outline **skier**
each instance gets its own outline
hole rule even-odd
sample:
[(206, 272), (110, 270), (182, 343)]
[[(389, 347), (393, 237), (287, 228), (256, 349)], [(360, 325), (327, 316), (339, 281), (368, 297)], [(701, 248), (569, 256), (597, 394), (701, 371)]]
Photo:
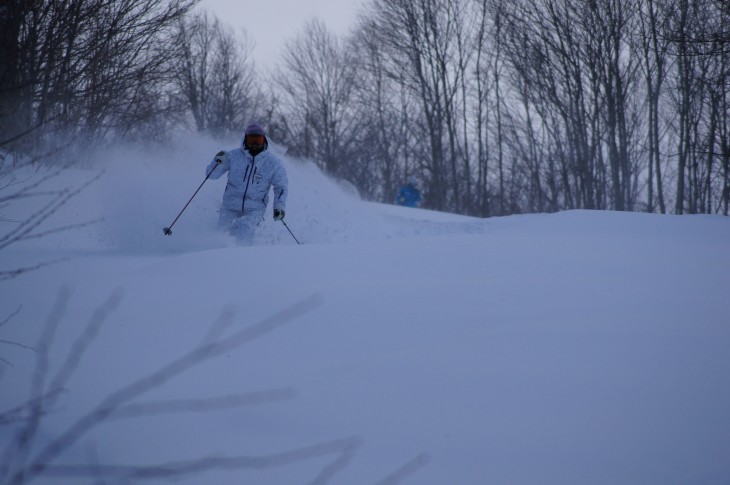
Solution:
[(406, 184), (401, 187), (396, 197), (396, 204), (409, 207), (418, 207), (422, 199), (420, 192), (418, 188), (418, 184), (415, 176), (412, 175), (408, 177)]
[(219, 178), (228, 172), (228, 180), (223, 196), (219, 217), (219, 225), (233, 235), (243, 244), (252, 244), (256, 228), (263, 220), (266, 208), (268, 204), (270, 188), (274, 187), (273, 216), (275, 221), (284, 220), (288, 188), (287, 174), (281, 161), (268, 150), (268, 141), (262, 127), (254, 123), (246, 128), (240, 148), (219, 152), (205, 170), (213, 180)]

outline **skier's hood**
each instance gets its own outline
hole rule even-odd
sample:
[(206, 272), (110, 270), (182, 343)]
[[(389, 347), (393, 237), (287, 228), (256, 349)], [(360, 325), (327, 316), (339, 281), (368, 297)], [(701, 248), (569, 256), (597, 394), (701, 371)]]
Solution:
[(268, 139), (266, 135), (265, 131), (259, 124), (255, 123), (250, 123), (247, 127), (244, 132), (241, 142), (241, 146), (244, 151), (249, 151), (245, 144), (246, 136), (249, 135), (260, 135), (264, 137), (264, 147), (262, 151), (266, 150), (268, 147)]

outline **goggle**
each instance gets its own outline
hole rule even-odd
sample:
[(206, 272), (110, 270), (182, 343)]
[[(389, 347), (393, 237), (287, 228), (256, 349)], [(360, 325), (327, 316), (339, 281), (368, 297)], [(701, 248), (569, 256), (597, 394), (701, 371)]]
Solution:
[(252, 134), (248, 134), (250, 135), (246, 135), (246, 140), (248, 143), (259, 144), (264, 144), (264, 135)]

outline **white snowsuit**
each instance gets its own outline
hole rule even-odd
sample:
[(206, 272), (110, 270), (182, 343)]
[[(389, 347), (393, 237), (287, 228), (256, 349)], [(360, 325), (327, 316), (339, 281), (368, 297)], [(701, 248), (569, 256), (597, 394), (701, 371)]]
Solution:
[(222, 163), (218, 164), (215, 159), (206, 167), (206, 175), (210, 172), (210, 178), (216, 179), (228, 172), (228, 180), (224, 193), (219, 216), (219, 225), (227, 230), (241, 242), (250, 244), (253, 239), (255, 227), (263, 220), (269, 197), (270, 187), (274, 187), (273, 209), (285, 210), (288, 191), (288, 181), (286, 172), (280, 160), (268, 150), (268, 144), (261, 152), (254, 156), (243, 145), (224, 154)]

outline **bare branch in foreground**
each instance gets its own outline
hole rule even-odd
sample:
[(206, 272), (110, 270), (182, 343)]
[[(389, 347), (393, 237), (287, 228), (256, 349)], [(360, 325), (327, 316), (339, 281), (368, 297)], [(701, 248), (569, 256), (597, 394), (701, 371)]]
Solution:
[[(84, 330), (73, 344), (66, 358), (49, 387), (52, 390), (59, 389), (63, 389), (80, 364), (81, 360), (89, 347), (98, 334), (104, 322), (111, 313), (118, 308), (123, 297), (123, 291), (117, 287), (112, 293), (107, 300), (94, 311), (90, 320)], [(48, 404), (52, 408), (55, 404), (55, 400)]]
[(155, 415), (167, 415), (175, 413), (201, 413), (225, 410), (293, 399), (297, 395), (293, 389), (277, 389), (265, 391), (235, 394), (219, 397), (203, 399), (193, 399), (173, 400), (130, 404), (118, 408), (110, 414), (109, 419), (123, 419), (154, 416)]
[(31, 410), (37, 408), (37, 400), (44, 400), (50, 398), (52, 394), (63, 392), (58, 390), (28, 401), (16, 407), (0, 413), (0, 426), (3, 426), (20, 422), (33, 418)]
[[(40, 417), (45, 403), (40, 402), (34, 408), (33, 418), (19, 438), (22, 452), (19, 457), (13, 449), (18, 443), (11, 443), (0, 465), (0, 471), (11, 469), (11, 483), (29, 481), (51, 469), (60, 470), (52, 463), (63, 452), (100, 424), (106, 421), (121, 409), (124, 414), (125, 405), (140, 396), (164, 384), (200, 363), (225, 354), (269, 333), (320, 305), (322, 299), (320, 295), (314, 295), (276, 313), (268, 318), (218, 341), (203, 344), (148, 375), (110, 394), (42, 449), (28, 462), (29, 445), (40, 425)], [(41, 394), (48, 369), (47, 351), (61, 317), (65, 312), (66, 297), (61, 294), (48, 322), (39, 345), (39, 358), (33, 386), (37, 396)], [(226, 459), (212, 458), (164, 466), (165, 474), (177, 474), (179, 470), (194, 470), (216, 466), (229, 466), (229, 462), (252, 466), (267, 462), (271, 457), (263, 459)], [(99, 310), (85, 332), (90, 334), (82, 336), (74, 347), (82, 353), (113, 304), (114, 294)], [(77, 362), (70, 358), (54, 380), (54, 384), (63, 384), (67, 376), (76, 368)], [(137, 469), (135, 473), (127, 466), (126, 471), (141, 479), (148, 474), (156, 474), (152, 469)], [(331, 452), (315, 447), (302, 449), (311, 453), (327, 454)], [(104, 470), (105, 466), (94, 466), (94, 474)], [(288, 454), (274, 455), (286, 461)], [(113, 471), (113, 466), (104, 473)], [(73, 468), (66, 468), (67, 474)], [(126, 411), (135, 410), (133, 406)]]
[(5, 271), (0, 271), (0, 281), (4, 281), (12, 279), (24, 273), (32, 271), (48, 266), (62, 262), (67, 261), (68, 257), (40, 263), (28, 267), (18, 268), (13, 270)]
[(32, 347), (22, 344), (17, 342), (0, 339), (0, 343), (1, 343), (22, 348), (28, 350), (30, 350), (35, 351), (36, 349)]
[(6, 324), (20, 312), (23, 306), (24, 305), (19, 305), (19, 307), (13, 312), (9, 315), (1, 322), (0, 323), (0, 327), (1, 327)]
[(396, 485), (403, 482), (406, 479), (420, 469), (428, 465), (430, 461), (430, 459), (427, 454), (422, 453), (417, 456), (405, 464), (400, 468), (384, 479), (375, 485)]
[[(74, 190), (66, 189), (59, 191), (54, 199), (53, 199), (12, 230), (0, 237), (0, 250), (24, 240), (35, 238), (70, 228), (76, 227), (79, 225), (66, 226), (63, 228), (37, 233), (33, 233), (37, 228), (76, 196), (89, 186), (101, 178), (104, 172), (102, 171), (75, 189)], [(90, 222), (80, 224), (81, 226), (90, 224)], [(12, 200), (12, 195), (5, 200)]]
[(26, 468), (32, 446), (46, 411), (46, 403), (45, 398), (50, 394), (45, 392), (45, 383), (49, 367), (48, 357), (50, 346), (54, 339), (56, 331), (65, 313), (70, 295), (69, 288), (61, 288), (44, 326), (37, 345), (36, 366), (31, 379), (31, 399), (28, 403), (27, 419), (13, 440), (9, 442), (4, 451), (0, 460), (0, 480), (5, 475), (14, 476), (12, 482), (21, 483), (25, 480)]
[(360, 445), (360, 439), (356, 438), (352, 438), (352, 442), (347, 446), (342, 449), (338, 457), (332, 462), (322, 469), (315, 479), (307, 484), (309, 485), (326, 485), (336, 474), (345, 469), (354, 456), (357, 449)]
[(149, 466), (119, 465), (53, 465), (44, 467), (44, 474), (50, 476), (72, 478), (80, 478), (101, 476), (105, 478), (128, 479), (140, 480), (145, 479), (173, 478), (212, 470), (239, 469), (253, 469), (257, 470), (268, 469), (330, 455), (335, 454), (341, 455), (350, 454), (353, 449), (359, 447), (359, 438), (354, 437), (312, 445), (274, 454), (262, 456), (233, 456), (227, 457), (215, 456), (192, 460), (174, 462)]
[[(27, 350), (36, 351), (36, 349), (32, 347), (17, 342), (4, 339), (0, 339), (0, 344), (4, 344), (7, 345), (21, 348)], [(0, 323), (0, 327), (6, 324), (15, 316), (22, 310), (22, 304), (17, 309), (2, 321)], [(0, 362), (1, 362), (11, 367), (15, 367), (12, 362), (7, 359), (3, 357), (0, 357)], [(0, 273), (0, 282), (2, 279), (2, 273)]]

